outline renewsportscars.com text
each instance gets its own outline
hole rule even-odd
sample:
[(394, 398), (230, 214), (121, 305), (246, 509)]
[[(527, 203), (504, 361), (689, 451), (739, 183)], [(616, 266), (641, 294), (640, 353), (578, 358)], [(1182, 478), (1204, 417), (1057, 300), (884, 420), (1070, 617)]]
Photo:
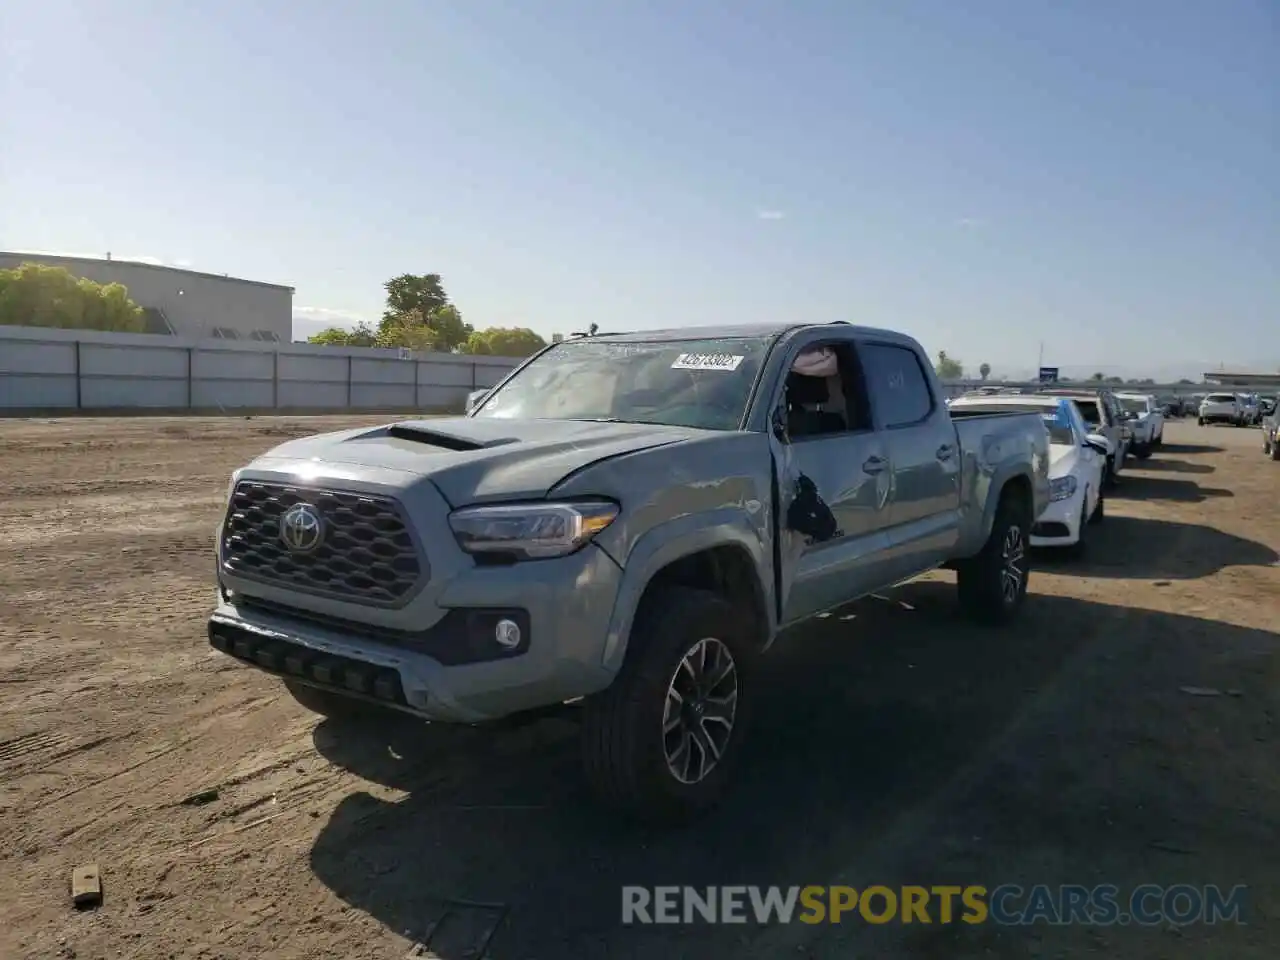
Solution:
[(923, 924), (1074, 925), (1078, 926), (1244, 923), (1246, 887), (1237, 885), (1228, 890), (1213, 886), (1143, 884), (1123, 893), (1116, 885), (1039, 885), (1028, 887), (1010, 884), (989, 888), (980, 885), (958, 886), (809, 886), (775, 887), (731, 886), (698, 888), (673, 886), (622, 887), (622, 923), (627, 924), (760, 924), (861, 922), (871, 924)]

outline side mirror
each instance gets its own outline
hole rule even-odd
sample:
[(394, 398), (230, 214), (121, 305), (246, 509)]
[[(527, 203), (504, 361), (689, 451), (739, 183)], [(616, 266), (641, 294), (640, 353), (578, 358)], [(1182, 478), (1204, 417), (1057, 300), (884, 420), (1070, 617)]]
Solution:
[(1111, 446), (1105, 435), (1093, 433), (1085, 437), (1084, 445), (1105, 456), (1111, 455)]
[(488, 389), (471, 391), (467, 396), (465, 404), (464, 412), (469, 414), (483, 401), (489, 392)]

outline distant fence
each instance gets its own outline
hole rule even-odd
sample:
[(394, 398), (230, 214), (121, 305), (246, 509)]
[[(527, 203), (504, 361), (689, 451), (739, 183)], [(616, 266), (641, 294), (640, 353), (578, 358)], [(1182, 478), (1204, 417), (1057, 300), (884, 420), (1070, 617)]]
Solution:
[(513, 358), (299, 344), (286, 345), (26, 327), (0, 327), (0, 412), (45, 411), (161, 411), (278, 410), (291, 412), (361, 410), (460, 410), (470, 391), (495, 385), (521, 360)]
[[(469, 391), (495, 385), (521, 360), (513, 358), (312, 345), (223, 340), (189, 340), (171, 336), (0, 326), (0, 415), (32, 412), (144, 412), (270, 410), (294, 412), (460, 410)], [(1109, 389), (1164, 395), (1231, 389), (1211, 384), (1106, 384)], [(1022, 386), (1026, 383), (967, 380), (944, 383), (948, 397), (983, 387)]]

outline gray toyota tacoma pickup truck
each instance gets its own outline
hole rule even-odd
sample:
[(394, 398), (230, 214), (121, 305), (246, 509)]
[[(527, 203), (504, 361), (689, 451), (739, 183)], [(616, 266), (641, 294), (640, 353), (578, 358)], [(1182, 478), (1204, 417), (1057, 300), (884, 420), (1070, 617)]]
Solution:
[(768, 327), (718, 327), (591, 336), (556, 343), (524, 362), (463, 417), (413, 420), (291, 440), (235, 471), (217, 541), (218, 604), (207, 625), (213, 647), (282, 680), (297, 701), (326, 716), (394, 709), (426, 720), (467, 724), (534, 716), (568, 703), (580, 718), (587, 779), (603, 798), (635, 817), (673, 819), (692, 817), (717, 802), (739, 755), (759, 680), (758, 663), (783, 628), (941, 565), (956, 570), (961, 608), (995, 625), (1011, 620), (1027, 595), (1029, 529), (1048, 501), (1048, 437), (1038, 414), (951, 414), (921, 345), (900, 333), (835, 323)]

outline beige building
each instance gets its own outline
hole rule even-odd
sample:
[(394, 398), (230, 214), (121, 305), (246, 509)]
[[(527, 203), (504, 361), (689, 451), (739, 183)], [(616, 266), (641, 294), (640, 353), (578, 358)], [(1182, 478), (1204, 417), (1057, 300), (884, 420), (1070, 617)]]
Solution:
[(131, 299), (145, 309), (148, 332), (194, 338), (221, 338), (289, 343), (292, 339), (292, 307), (293, 287), (134, 261), (28, 253), (0, 251), (0, 269), (11, 269), (28, 262), (63, 267), (74, 275), (100, 283), (118, 282), (127, 288)]

